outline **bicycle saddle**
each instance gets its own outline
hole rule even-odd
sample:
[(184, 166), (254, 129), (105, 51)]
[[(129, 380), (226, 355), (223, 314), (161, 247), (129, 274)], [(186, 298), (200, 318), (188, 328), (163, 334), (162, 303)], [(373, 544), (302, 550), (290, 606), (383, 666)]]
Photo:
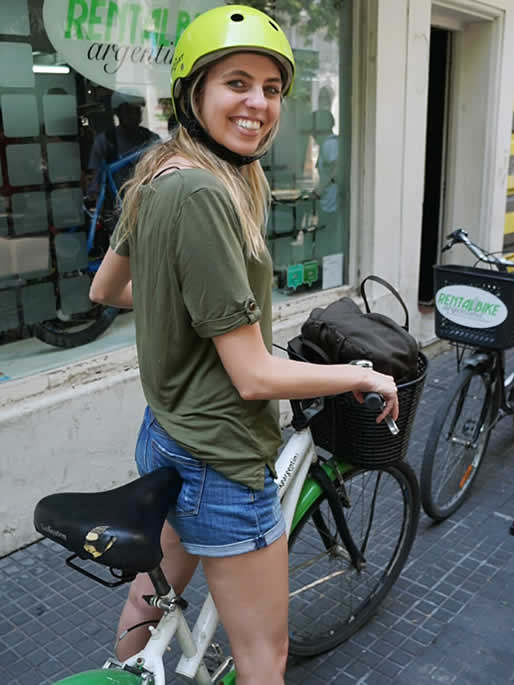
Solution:
[(160, 544), (160, 535), (165, 518), (171, 505), (176, 501), (181, 485), (181, 480), (175, 469), (161, 468), (120, 487), (100, 493), (63, 493), (50, 495), (40, 500), (36, 506), (34, 514), (34, 525), (38, 532), (73, 552), (82, 559), (90, 559), (110, 567), (128, 572), (149, 572), (158, 566), (163, 556)]

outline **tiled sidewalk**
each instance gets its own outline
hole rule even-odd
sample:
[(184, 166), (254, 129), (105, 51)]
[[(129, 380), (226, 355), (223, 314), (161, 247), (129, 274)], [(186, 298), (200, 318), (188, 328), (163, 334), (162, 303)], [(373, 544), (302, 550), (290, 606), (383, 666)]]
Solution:
[[(470, 498), (453, 517), (436, 526), (423, 514), (414, 548), (402, 575), (377, 614), (355, 637), (329, 653), (313, 659), (290, 661), (286, 681), (292, 685), (312, 685), (324, 683), (372, 685), (424, 685), (430, 683), (465, 685), (504, 685), (514, 681), (514, 539), (508, 532), (514, 513), (514, 427), (510, 417), (503, 420), (492, 434), (487, 457)], [(83, 577), (64, 565), (65, 550), (44, 540), (0, 560), (0, 685), (45, 685), (80, 670), (98, 667), (110, 653), (117, 618), (127, 587), (110, 590)], [(409, 458), (417, 472), (433, 412), (453, 378), (453, 354), (444, 354), (433, 360), (411, 439)], [(193, 622), (204, 593), (204, 579), (198, 573), (185, 595), (191, 605), (186, 615)], [(169, 682), (176, 682), (170, 658)]]

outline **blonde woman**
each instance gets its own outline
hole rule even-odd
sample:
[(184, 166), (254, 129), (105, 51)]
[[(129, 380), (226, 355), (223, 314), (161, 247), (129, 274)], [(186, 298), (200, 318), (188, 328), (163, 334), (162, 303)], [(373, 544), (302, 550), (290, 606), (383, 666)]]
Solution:
[[(141, 381), (148, 405), (137, 442), (136, 460), (141, 474), (166, 465), (177, 471), (176, 493), (170, 493), (170, 512), (162, 532), (163, 570), (177, 592), (181, 594), (201, 559), (208, 585), (229, 638), (240, 685), (283, 685), (288, 643), (287, 619), (288, 583), (287, 543), (274, 477), (274, 463), (281, 440), (276, 400), (350, 392), (378, 391), (387, 401), (381, 417), (398, 414), (396, 387), (391, 377), (349, 365), (318, 366), (271, 356), (271, 296), (272, 266), (264, 238), (270, 191), (258, 159), (270, 148), (278, 126), (282, 99), (291, 92), (295, 69), (292, 50), (281, 28), (265, 14), (246, 6), (229, 5), (210, 10), (193, 21), (177, 43), (172, 69), (172, 97), (179, 125), (174, 139), (151, 149), (142, 159), (126, 189), (123, 212), (108, 253), (91, 287), (92, 300), (134, 309)], [(147, 606), (141, 596), (152, 591), (144, 574), (134, 580), (119, 623), (119, 635), (138, 622), (158, 618), (159, 612)], [(143, 647), (149, 632), (143, 627), (130, 631), (117, 647), (122, 660)]]

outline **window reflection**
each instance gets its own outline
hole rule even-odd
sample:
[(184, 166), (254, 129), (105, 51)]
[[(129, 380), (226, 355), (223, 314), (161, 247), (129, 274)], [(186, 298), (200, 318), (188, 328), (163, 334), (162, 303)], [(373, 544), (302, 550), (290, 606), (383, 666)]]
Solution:
[(339, 9), (341, 5), (330, 0), (322, 0), (301, 11), (286, 0), (277, 0), (273, 5), (277, 18), (288, 34), (294, 49), (297, 71), (293, 95), (284, 102), (280, 131), (272, 150), (262, 162), (272, 189), (273, 202), (267, 229), (267, 239), (274, 263), (275, 300), (316, 289), (334, 287), (343, 283), (343, 270), (347, 240), (347, 209), (341, 201), (343, 186), (348, 184), (349, 159), (343, 158), (341, 136), (349, 136), (349, 131), (341, 131), (340, 103), (349, 97), (349, 84), (342, 83), (340, 76), (341, 51), (338, 44), (340, 15), (349, 20)]

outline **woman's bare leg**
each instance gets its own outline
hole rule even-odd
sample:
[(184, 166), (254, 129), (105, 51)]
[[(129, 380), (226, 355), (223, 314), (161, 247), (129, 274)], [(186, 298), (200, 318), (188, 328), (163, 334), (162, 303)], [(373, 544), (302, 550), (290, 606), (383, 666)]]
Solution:
[(270, 546), (247, 554), (223, 558), (203, 557), (202, 562), (209, 587), (224, 627), (228, 635), (237, 672), (237, 685), (283, 685), (287, 658), (288, 640), (287, 610), (288, 606), (288, 552), (285, 534)]
[[(118, 642), (121, 634), (129, 628), (143, 621), (158, 619), (162, 616), (162, 611), (154, 607), (150, 607), (143, 599), (143, 595), (153, 594), (155, 590), (147, 573), (142, 573), (137, 575), (135, 579), (131, 584), (128, 597), (121, 614), (117, 631), (117, 643), (116, 652), (119, 659), (123, 661), (139, 651), (144, 647), (150, 636), (147, 625), (141, 627), (129, 632)], [(165, 522), (161, 536), (161, 544), (163, 555), (161, 567), (168, 581), (173, 587), (177, 595), (181, 594), (189, 582), (196, 568), (198, 561), (198, 557), (188, 554), (181, 544), (178, 536), (169, 523)]]

